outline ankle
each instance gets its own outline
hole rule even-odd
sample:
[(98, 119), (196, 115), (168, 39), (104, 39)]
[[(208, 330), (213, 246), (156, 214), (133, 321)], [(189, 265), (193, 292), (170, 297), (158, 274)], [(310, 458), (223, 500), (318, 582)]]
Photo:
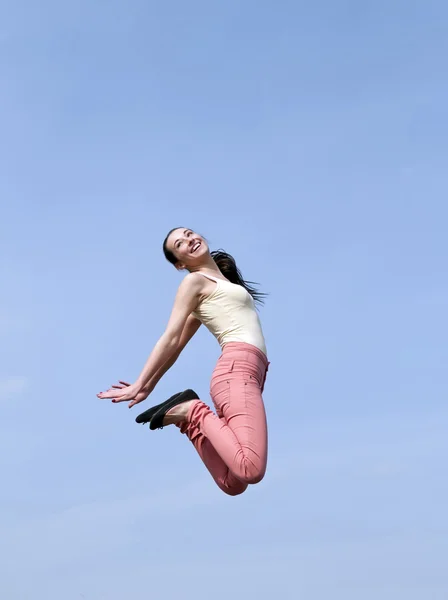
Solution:
[(174, 407), (167, 412), (164, 419), (164, 425), (174, 424), (178, 424), (184, 422), (188, 417), (189, 412), (191, 405), (195, 401), (191, 400)]

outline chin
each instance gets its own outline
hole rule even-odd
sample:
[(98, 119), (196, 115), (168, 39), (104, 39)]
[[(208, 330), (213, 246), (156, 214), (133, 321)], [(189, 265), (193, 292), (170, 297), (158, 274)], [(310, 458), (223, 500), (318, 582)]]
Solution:
[(200, 248), (197, 251), (197, 252), (190, 256), (194, 259), (201, 258), (205, 256), (209, 252), (208, 247), (202, 244)]
[(188, 254), (185, 258), (185, 262), (186, 261), (193, 266), (194, 266), (205, 257), (209, 253), (209, 249), (207, 245), (203, 242), (201, 242), (201, 246), (200, 247), (196, 252), (192, 254)]

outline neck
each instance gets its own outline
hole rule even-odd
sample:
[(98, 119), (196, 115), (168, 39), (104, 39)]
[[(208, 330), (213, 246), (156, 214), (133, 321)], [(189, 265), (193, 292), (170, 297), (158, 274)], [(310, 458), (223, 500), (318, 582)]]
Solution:
[(191, 273), (200, 271), (203, 272), (209, 272), (222, 275), (222, 274), (212, 257), (208, 256), (204, 261), (204, 262), (198, 265), (194, 266), (188, 267), (188, 271)]

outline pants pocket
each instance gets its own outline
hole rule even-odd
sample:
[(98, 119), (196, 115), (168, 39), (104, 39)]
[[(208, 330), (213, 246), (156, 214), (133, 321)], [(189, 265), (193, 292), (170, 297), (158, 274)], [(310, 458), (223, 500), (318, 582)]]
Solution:
[(250, 408), (261, 399), (261, 391), (260, 384), (255, 376), (244, 372), (243, 378), (243, 382), (242, 391), (244, 400), (244, 404), (246, 408)]

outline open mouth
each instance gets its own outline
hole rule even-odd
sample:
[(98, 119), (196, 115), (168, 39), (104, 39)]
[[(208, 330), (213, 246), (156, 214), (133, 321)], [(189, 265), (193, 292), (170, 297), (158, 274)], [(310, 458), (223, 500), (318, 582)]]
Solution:
[(194, 244), (193, 245), (191, 251), (191, 253), (195, 253), (200, 247), (201, 245), (201, 241), (200, 243), (199, 241)]

